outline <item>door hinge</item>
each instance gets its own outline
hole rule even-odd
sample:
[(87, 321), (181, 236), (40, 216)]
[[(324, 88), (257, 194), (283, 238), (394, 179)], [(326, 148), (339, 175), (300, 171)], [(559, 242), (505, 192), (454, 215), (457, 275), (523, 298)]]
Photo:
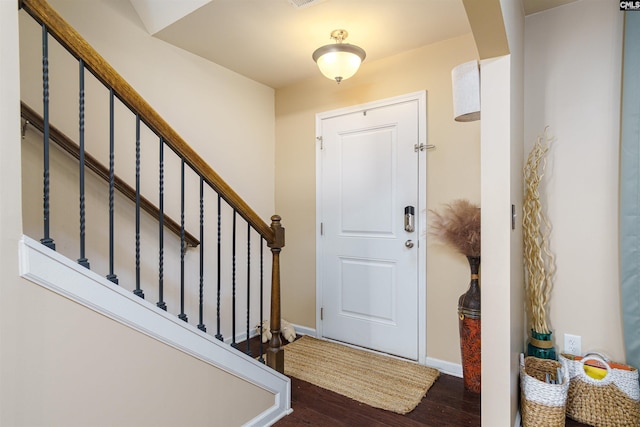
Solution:
[(321, 306), (320, 313), (320, 320), (323, 320), (323, 309)]
[(316, 136), (317, 141), (321, 142), (320, 143), (320, 149), (323, 150), (323, 138), (322, 136), (318, 136), (317, 138)]

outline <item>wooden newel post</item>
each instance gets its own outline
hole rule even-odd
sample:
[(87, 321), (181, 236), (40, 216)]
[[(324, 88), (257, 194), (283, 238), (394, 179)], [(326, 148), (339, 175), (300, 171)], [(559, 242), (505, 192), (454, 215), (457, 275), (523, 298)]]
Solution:
[(285, 229), (280, 225), (281, 217), (277, 215), (271, 217), (271, 228), (274, 232), (274, 241), (267, 244), (271, 248), (272, 256), (272, 276), (271, 299), (270, 329), (272, 336), (267, 351), (267, 365), (278, 372), (284, 373), (284, 352), (280, 335), (281, 327), (280, 284), (280, 271), (279, 256), (285, 240), (284, 235)]

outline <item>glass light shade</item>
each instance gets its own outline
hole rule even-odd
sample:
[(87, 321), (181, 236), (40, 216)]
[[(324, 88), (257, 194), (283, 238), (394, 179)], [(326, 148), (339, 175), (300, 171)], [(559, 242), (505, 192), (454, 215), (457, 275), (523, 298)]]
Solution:
[(323, 75), (330, 79), (335, 79), (338, 83), (353, 76), (357, 71), (361, 63), (364, 59), (366, 55), (363, 49), (353, 45), (340, 44), (327, 45), (320, 48), (313, 53), (313, 58)]

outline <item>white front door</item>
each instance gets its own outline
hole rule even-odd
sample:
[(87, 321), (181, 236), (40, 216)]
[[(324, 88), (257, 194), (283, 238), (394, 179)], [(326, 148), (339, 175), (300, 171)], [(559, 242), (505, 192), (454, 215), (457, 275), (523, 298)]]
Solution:
[[(422, 143), (420, 98), (409, 97), (369, 105), (333, 115), (329, 113), (318, 123), (321, 136), (319, 190), (321, 233), (319, 237), (319, 260), (321, 336), (415, 360), (420, 356), (421, 313), (424, 309), (424, 293), (419, 284), (420, 264), (425, 262), (423, 251), (418, 245), (423, 238), (420, 225), (421, 209), (419, 174), (420, 157), (425, 155), (418, 147)], [(405, 213), (413, 212), (414, 230), (405, 226)]]

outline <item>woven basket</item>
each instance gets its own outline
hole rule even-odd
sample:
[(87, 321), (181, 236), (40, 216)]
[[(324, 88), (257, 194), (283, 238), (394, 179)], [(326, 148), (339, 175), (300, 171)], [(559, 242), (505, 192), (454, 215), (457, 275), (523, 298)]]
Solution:
[(554, 360), (542, 359), (531, 356), (525, 358), (521, 353), (520, 358), (521, 404), (522, 427), (538, 427), (542, 426), (549, 427), (564, 426), (566, 417), (565, 411), (569, 382), (565, 374), (561, 384), (550, 384), (545, 381), (546, 374), (556, 377), (557, 369), (562, 367), (562, 364)]
[[(627, 369), (613, 368), (601, 355), (590, 354), (579, 360), (573, 360), (570, 355), (561, 354), (560, 359), (567, 370), (570, 384), (567, 400), (566, 415), (577, 421), (597, 427), (640, 427), (640, 395), (638, 370), (631, 367)], [(600, 379), (595, 379), (585, 374), (584, 363), (590, 360), (598, 361), (606, 370), (606, 375)]]

